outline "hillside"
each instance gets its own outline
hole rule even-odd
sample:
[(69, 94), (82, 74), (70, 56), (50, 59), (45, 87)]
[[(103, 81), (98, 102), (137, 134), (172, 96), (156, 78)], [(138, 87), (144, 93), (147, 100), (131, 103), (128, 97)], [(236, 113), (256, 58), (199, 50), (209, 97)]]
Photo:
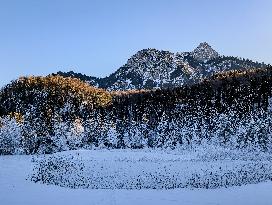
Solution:
[[(12, 138), (16, 139), (20, 145), (25, 150), (22, 152), (30, 153), (37, 152), (40, 146), (45, 146), (52, 143), (52, 138), (55, 133), (56, 125), (65, 122), (78, 122), (82, 119), (85, 119), (92, 111), (92, 110), (107, 106), (111, 102), (112, 98), (110, 93), (101, 89), (95, 88), (86, 83), (75, 78), (66, 78), (59, 76), (38, 77), (33, 76), (29, 77), (22, 77), (12, 82), (0, 90), (0, 108), (1, 122), (3, 126), (0, 132), (3, 138), (0, 141), (0, 153), (7, 154), (14, 151), (14, 149), (9, 147), (8, 144)], [(53, 152), (50, 147), (47, 152)], [(14, 136), (20, 136), (21, 140)]]
[[(272, 124), (271, 106), (272, 74), (272, 67), (222, 72), (194, 84), (173, 88), (150, 90), (137, 90), (108, 92), (103, 90), (91, 87), (87, 84), (76, 79), (59, 77), (59, 76), (23, 78), (16, 81), (3, 88), (0, 96), (3, 128), (0, 134), (8, 138), (0, 142), (8, 148), (1, 151), (3, 153), (13, 153), (18, 146), (23, 149), (25, 153), (48, 153), (85, 147), (128, 148), (172, 148), (194, 146), (207, 143), (241, 149), (247, 148), (268, 151), (272, 145), (272, 134), (270, 128)], [(15, 143), (11, 139), (13, 149), (6, 145), (10, 141), (9, 129), (17, 129), (14, 133)], [(24, 139), (17, 139), (22, 135)]]
[(208, 43), (205, 42), (201, 44), (191, 52), (185, 52), (173, 53), (169, 51), (160, 51), (156, 49), (144, 49), (138, 52), (130, 58), (128, 59), (127, 63), (118, 69), (113, 73), (107, 77), (103, 78), (99, 78), (83, 75), (85, 74), (70, 72), (59, 72), (56, 74), (66, 77), (75, 77), (89, 83), (90, 85), (109, 90), (120, 90), (143, 89), (165, 88), (178, 87), (186, 84), (190, 84), (198, 82), (203, 78), (213, 75), (216, 73), (232, 70), (246, 70), (252, 68), (265, 68), (267, 65), (263, 63), (254, 62), (250, 60), (236, 57), (221, 55), (211, 47)]

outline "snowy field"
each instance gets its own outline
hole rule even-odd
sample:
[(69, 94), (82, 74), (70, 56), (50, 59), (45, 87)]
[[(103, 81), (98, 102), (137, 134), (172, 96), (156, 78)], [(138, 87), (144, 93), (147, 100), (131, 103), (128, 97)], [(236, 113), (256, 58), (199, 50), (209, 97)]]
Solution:
[(81, 150), (77, 151), (68, 151), (40, 157), (32, 160), (35, 162), (35, 168), (30, 178), (34, 182), (57, 185), (64, 187), (73, 188), (106, 189), (163, 189), (186, 188), (214, 188), (236, 186), (247, 184), (254, 184), (272, 179), (272, 163), (269, 156), (255, 156), (253, 160), (250, 155), (245, 156), (236, 154), (230, 159), (231, 154), (228, 155), (220, 150), (216, 151), (217, 154), (221, 152), (221, 155), (217, 156), (210, 152), (210, 155), (202, 155), (200, 151), (194, 152), (187, 151), (183, 153), (179, 152), (151, 151), (145, 151), (139, 150), (135, 151), (127, 150)]
[[(251, 184), (239, 186), (233, 186), (228, 188), (204, 189), (197, 188), (169, 189), (98, 189), (100, 188), (92, 189), (84, 189), (80, 188), (74, 189), (52, 185), (45, 185), (40, 182), (36, 183), (30, 180), (38, 171), (34, 168), (39, 164), (53, 158), (71, 159), (72, 155), (74, 160), (89, 166), (93, 163), (98, 165), (95, 167), (107, 166), (103, 175), (111, 175), (118, 170), (120, 173), (134, 176), (141, 169), (152, 171), (150, 167), (146, 168), (145, 163), (151, 164), (150, 166), (156, 165), (153, 169), (161, 168), (160, 166), (170, 165), (170, 168), (175, 163), (180, 164), (196, 162), (196, 164), (193, 170), (198, 170), (201, 166), (203, 169), (203, 159), (200, 164), (196, 161), (202, 157), (208, 158), (205, 156), (201, 156), (197, 153), (188, 155), (186, 153), (182, 154), (142, 151), (103, 151), (99, 150), (95, 151), (72, 151), (50, 155), (43, 157), (21, 156), (0, 156), (0, 205), (11, 205), (16, 204), (20, 205), (49, 204), (67, 204), (108, 204), (157, 204), (192, 204), (196, 205), (201, 204), (244, 204), (248, 205), (252, 204), (267, 205), (272, 205), (272, 182), (269, 180), (256, 184)], [(241, 156), (247, 158), (243, 160), (245, 164), (252, 163), (251, 155)], [(221, 160), (237, 161), (234, 159), (226, 159), (223, 153)], [(265, 158), (270, 161), (269, 157), (265, 156), (259, 156), (263, 159)], [(134, 171), (135, 167), (142, 163), (143, 164)], [(101, 172), (97, 174), (102, 174), (100, 169), (95, 169)], [(129, 170), (131, 174), (124, 173)], [(184, 166), (191, 167), (192, 171), (191, 164)], [(207, 160), (209, 165), (211, 160)], [(86, 165), (83, 170), (86, 175), (85, 171)], [(265, 164), (269, 162), (262, 162)], [(213, 163), (217, 164), (221, 162)]]

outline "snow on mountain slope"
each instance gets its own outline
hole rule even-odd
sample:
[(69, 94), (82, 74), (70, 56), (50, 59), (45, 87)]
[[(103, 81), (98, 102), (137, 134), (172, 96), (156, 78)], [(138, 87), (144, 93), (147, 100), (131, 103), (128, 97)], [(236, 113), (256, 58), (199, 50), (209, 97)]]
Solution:
[(57, 74), (65, 76), (75, 77), (85, 81), (94, 86), (110, 90), (148, 89), (159, 88), (177, 87), (182, 85), (199, 81), (201, 78), (209, 76), (217, 72), (239, 69), (244, 69), (265, 67), (266, 65), (263, 63), (254, 62), (247, 59), (237, 58), (239, 57), (225, 56), (221, 55), (211, 47), (208, 43), (204, 42), (199, 44), (199, 46), (191, 52), (181, 52), (175, 53), (168, 51), (159, 50), (151, 48), (141, 50), (128, 59), (127, 63), (122, 66), (109, 76), (104, 78), (96, 78), (78, 73), (70, 72), (66, 73), (62, 72), (58, 72)]
[[(36, 183), (26, 180), (29, 176), (33, 167), (32, 156), (0, 156), (0, 205), (48, 205), (68, 205), (72, 204), (89, 205), (116, 205), (138, 204), (147, 205), (154, 204), (158, 205), (162, 204), (173, 205), (208, 205), (212, 204), (225, 205), (233, 204), (260, 205), (270, 205), (272, 198), (271, 194), (272, 186), (271, 181), (252, 185), (245, 185), (237, 187), (213, 189), (192, 189), (150, 190), (145, 189), (141, 190), (120, 190), (90, 189), (72, 189), (55, 186)], [(86, 155), (82, 158), (89, 158), (90, 157), (104, 159), (110, 156), (109, 160), (126, 156), (131, 159), (149, 155), (148, 159), (155, 158), (160, 159), (161, 153), (138, 153), (128, 151), (113, 153), (112, 152), (92, 151), (93, 156)], [(175, 159), (181, 159), (179, 158), (190, 159), (197, 157), (195, 156), (175, 156), (175, 154), (170, 154), (168, 157)], [(78, 151), (73, 151), (68, 153), (77, 156)]]
[(202, 43), (200, 43), (200, 45), (191, 53), (192, 57), (199, 61), (203, 61), (203, 62), (214, 59), (219, 57), (219, 54), (206, 42)]
[[(121, 88), (128, 89), (154, 88), (158, 88), (166, 86), (170, 86), (172, 84), (183, 84), (186, 77), (184, 76), (187, 71), (188, 75), (192, 74), (192, 70), (183, 70), (186, 66), (185, 62), (184, 62), (173, 53), (166, 51), (161, 51), (154, 49), (145, 49), (138, 52), (129, 59), (126, 64), (119, 69), (105, 80), (105, 84), (107, 84), (103, 86), (110, 88), (112, 90), (117, 90)], [(113, 82), (111, 78), (115, 79)]]

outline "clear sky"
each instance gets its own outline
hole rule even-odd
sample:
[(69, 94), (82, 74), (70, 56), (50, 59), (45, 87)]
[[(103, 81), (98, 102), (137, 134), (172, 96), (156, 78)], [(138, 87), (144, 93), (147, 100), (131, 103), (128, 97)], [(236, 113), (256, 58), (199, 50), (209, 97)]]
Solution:
[(0, 0), (0, 87), (11, 80), (23, 75), (45, 75), (55, 72), (72, 70), (90, 75), (101, 77), (108, 75), (124, 64), (128, 58), (139, 50), (146, 48), (154, 48), (173, 51), (191, 51), (201, 42), (205, 41), (209, 43), (221, 54), (239, 56), (272, 64), (272, 0), (266, 0), (127, 0), (20, 0)]

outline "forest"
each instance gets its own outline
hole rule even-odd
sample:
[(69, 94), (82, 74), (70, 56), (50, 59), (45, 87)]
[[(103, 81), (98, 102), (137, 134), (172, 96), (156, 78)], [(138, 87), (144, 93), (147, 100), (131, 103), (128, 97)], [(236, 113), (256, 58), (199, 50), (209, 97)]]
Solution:
[(134, 149), (149, 148), (155, 149), (164, 148), (172, 149), (193, 147), (204, 144), (214, 144), (230, 148), (247, 149), (255, 149), (266, 151), (272, 149), (272, 119), (271, 110), (272, 66), (264, 68), (222, 72), (206, 78), (195, 84), (173, 88), (148, 90), (108, 91), (90, 86), (89, 84), (74, 78), (51, 75), (44, 77), (21, 77), (2, 88), (0, 92), (0, 114), (1, 118), (0, 131), (0, 154), (20, 154), (51, 153), (82, 148), (100, 148), (117, 149), (130, 148)]

